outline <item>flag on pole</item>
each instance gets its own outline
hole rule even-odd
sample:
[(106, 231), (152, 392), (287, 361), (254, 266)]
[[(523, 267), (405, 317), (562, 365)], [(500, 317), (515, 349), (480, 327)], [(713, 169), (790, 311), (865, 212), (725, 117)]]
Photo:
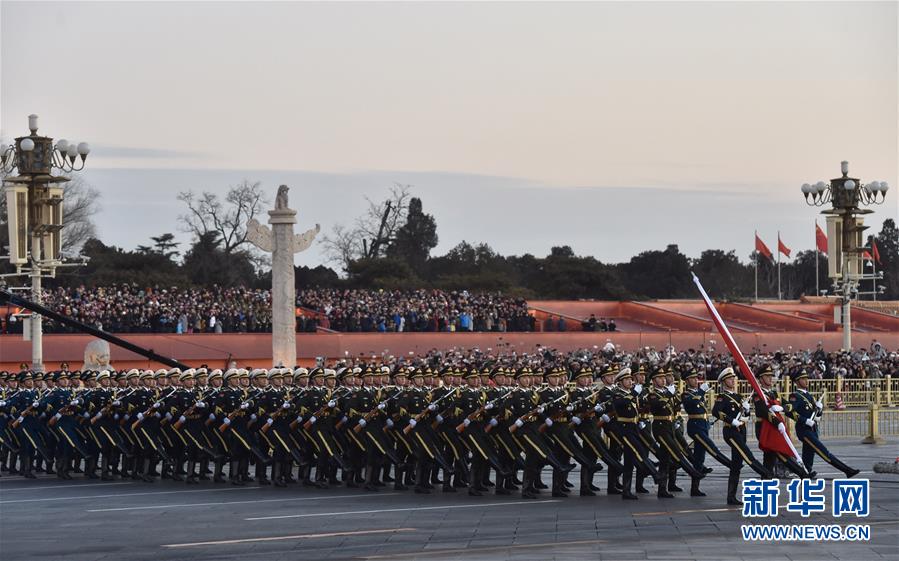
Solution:
[(874, 262), (875, 260), (877, 264), (881, 264), (881, 261), (879, 251), (876, 242), (876, 241), (872, 236), (872, 251)]
[(863, 259), (869, 261), (873, 261), (873, 258), (871, 254), (868, 250), (864, 250), (862, 255)]
[(815, 223), (816, 231), (816, 243), (818, 251), (826, 254), (828, 250), (828, 241), (826, 236), (824, 232), (817, 223)]
[[(751, 370), (730, 332), (715, 308), (696, 275), (691, 273), (694, 282), (700, 292), (715, 326), (738, 365), (745, 378), (758, 396), (763, 400), (767, 407), (774, 405), (768, 399)], [(759, 445), (763, 449), (781, 453), (787, 455), (791, 455), (801, 462), (801, 457), (795, 448), (786, 429), (782, 414), (778, 413), (776, 417), (781, 421), (776, 428), (769, 422), (763, 423), (759, 441)]]
[(756, 232), (755, 239), (755, 248), (758, 253), (768, 258), (769, 260), (774, 261), (773, 255), (770, 249), (766, 245), (760, 238)]
[(791, 250), (782, 242), (778, 232), (778, 252), (790, 258)]

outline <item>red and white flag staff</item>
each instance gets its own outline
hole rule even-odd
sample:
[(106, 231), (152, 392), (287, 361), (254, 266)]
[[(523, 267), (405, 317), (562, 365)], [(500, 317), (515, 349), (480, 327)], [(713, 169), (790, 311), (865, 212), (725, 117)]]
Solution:
[[(711, 301), (697, 276), (691, 273), (693, 280), (702, 296), (713, 322), (738, 365), (745, 378), (750, 384), (754, 391), (765, 403), (767, 408), (772, 405), (763, 391), (736, 342)], [(763, 423), (759, 444), (763, 450), (769, 450), (791, 455), (801, 462), (801, 457), (794, 446), (787, 431), (782, 414), (777, 412), (776, 417), (780, 420), (775, 431), (770, 423)]]

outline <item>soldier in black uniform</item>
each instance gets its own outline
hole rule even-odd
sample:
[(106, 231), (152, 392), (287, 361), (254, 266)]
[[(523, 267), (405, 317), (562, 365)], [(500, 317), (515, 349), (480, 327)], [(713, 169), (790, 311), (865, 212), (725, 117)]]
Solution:
[[(687, 387), (682, 395), (684, 409), (688, 415), (687, 432), (694, 442), (692, 460), (694, 468), (700, 472), (707, 473), (713, 471), (704, 465), (706, 453), (710, 454), (724, 466), (730, 468), (730, 460), (726, 457), (712, 440), (709, 434), (710, 427), (708, 409), (706, 403), (706, 394), (710, 387), (708, 383), (704, 381), (700, 384), (698, 371), (691, 367), (683, 375)], [(691, 486), (691, 496), (707, 496), (699, 487), (699, 479), (692, 477)]]
[[(758, 376), (759, 383), (767, 399), (767, 403), (759, 395), (754, 394), (755, 413), (756, 417), (755, 432), (757, 440), (761, 441), (760, 437), (763, 423), (769, 423), (776, 428), (784, 421), (777, 416), (782, 413), (784, 417), (792, 415), (790, 402), (782, 403), (777, 389), (774, 385), (774, 372), (770, 365), (765, 365), (761, 370)], [(763, 451), (763, 465), (772, 472), (777, 473), (776, 464), (780, 462), (800, 478), (812, 478), (815, 474), (810, 474), (795, 459), (773, 451)]]
[(600, 417), (598, 425), (605, 433), (611, 458), (615, 460), (615, 466), (610, 465), (607, 474), (607, 494), (614, 495), (622, 493), (622, 487), (619, 479), (624, 469), (618, 469), (617, 465), (622, 465), (621, 460), (623, 452), (623, 443), (617, 431), (619, 425), (613, 417), (614, 411), (612, 403), (616, 390), (614, 383), (615, 372), (610, 365), (601, 367), (599, 375), (603, 386), (600, 390), (596, 412)]
[(737, 498), (736, 494), (739, 483), (741, 468), (744, 462), (765, 479), (770, 479), (774, 477), (773, 473), (756, 460), (746, 444), (746, 432), (745, 423), (751, 409), (748, 401), (744, 401), (742, 396), (736, 391), (736, 376), (732, 368), (725, 368), (718, 376), (719, 388), (712, 414), (723, 423), (723, 438), (731, 448), (730, 470), (728, 479), (727, 500), (727, 505), (742, 505), (741, 501)]
[(612, 407), (616, 422), (616, 433), (622, 445), (624, 458), (622, 480), (622, 498), (626, 500), (636, 500), (637, 496), (632, 491), (632, 485), (634, 469), (638, 464), (643, 466), (657, 482), (662, 482), (659, 474), (649, 460), (648, 451), (639, 438), (637, 427), (639, 419), (639, 413), (636, 398), (632, 391), (633, 385), (633, 378), (630, 368), (623, 368), (615, 377), (615, 381), (618, 387), (612, 393)]

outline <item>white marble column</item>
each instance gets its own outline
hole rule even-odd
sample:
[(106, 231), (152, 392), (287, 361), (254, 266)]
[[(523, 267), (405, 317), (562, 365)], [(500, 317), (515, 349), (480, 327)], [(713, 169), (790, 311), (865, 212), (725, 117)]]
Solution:
[(282, 366), (292, 368), (296, 365), (296, 334), (295, 303), (296, 299), (294, 261), (294, 227), (297, 211), (289, 208), (269, 210), (273, 242), (272, 257), (272, 358), (273, 366)]

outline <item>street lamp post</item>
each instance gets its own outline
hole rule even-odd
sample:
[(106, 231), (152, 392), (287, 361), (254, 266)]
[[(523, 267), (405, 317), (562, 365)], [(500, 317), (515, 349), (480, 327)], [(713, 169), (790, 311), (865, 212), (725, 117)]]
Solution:
[[(52, 138), (38, 135), (38, 116), (33, 114), (28, 117), (30, 135), (16, 138), (14, 144), (0, 148), (0, 171), (9, 175), (18, 170), (18, 175), (5, 178), (3, 188), (6, 197), (9, 232), (9, 260), (16, 268), (16, 274), (27, 274), (31, 279), (31, 300), (41, 304), (41, 281), (44, 276), (54, 277), (57, 267), (62, 265), (60, 251), (62, 246), (63, 210), (63, 184), (70, 178), (52, 173), (79, 171), (83, 168), (91, 147), (85, 142), (77, 143), (62, 139), (54, 143)], [(42, 332), (42, 317), (32, 313), (30, 325), (32, 348), (32, 370), (43, 371)]]
[[(869, 227), (862, 225), (862, 216), (874, 211), (860, 207), (884, 203), (889, 185), (885, 182), (873, 181), (863, 185), (860, 179), (849, 177), (848, 161), (842, 161), (841, 166), (842, 176), (831, 180), (829, 184), (822, 181), (812, 184), (802, 184), (801, 190), (808, 205), (820, 207), (831, 203), (831, 207), (820, 212), (829, 216), (839, 227), (839, 246), (829, 246), (828, 252), (832, 269), (839, 262), (840, 268), (833, 275), (836, 290), (841, 296), (841, 319), (843, 334), (843, 349), (847, 351), (851, 350), (851, 330), (850, 311), (852, 295), (858, 291), (858, 281), (868, 278), (863, 272), (860, 262), (860, 254), (864, 249), (861, 245), (861, 233)], [(829, 236), (829, 244), (833, 236)]]

